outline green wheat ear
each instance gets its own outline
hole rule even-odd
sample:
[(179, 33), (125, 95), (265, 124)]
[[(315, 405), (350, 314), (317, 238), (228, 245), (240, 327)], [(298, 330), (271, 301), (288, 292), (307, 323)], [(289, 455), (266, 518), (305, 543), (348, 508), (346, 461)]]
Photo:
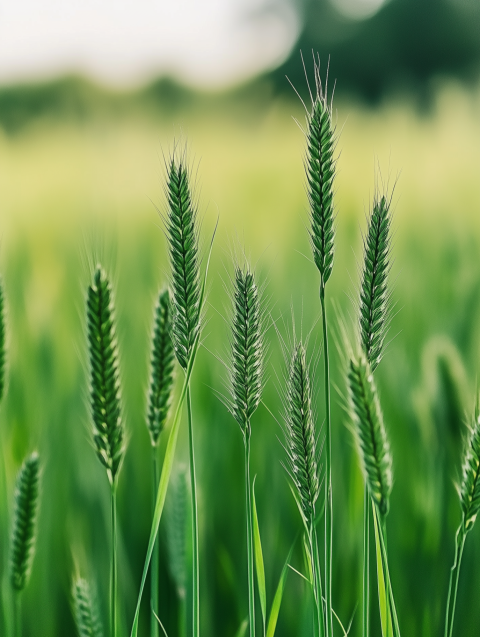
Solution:
[(0, 277), (0, 402), (2, 399), (4, 394), (5, 384), (5, 361), (6, 357), (5, 346), (5, 339), (6, 335), (5, 324), (4, 297), (3, 282)]
[(170, 406), (173, 381), (174, 362), (175, 358), (171, 334), (172, 325), (171, 318), (171, 304), (168, 290), (164, 290), (159, 295), (155, 311), (152, 345), (150, 386), (148, 398), (148, 404), (147, 423), (150, 434), (152, 445), (156, 447), (160, 435), (165, 426)]
[(367, 234), (364, 240), (364, 260), (360, 296), (360, 333), (362, 346), (373, 373), (382, 358), (386, 333), (389, 322), (389, 294), (387, 290), (387, 281), (390, 268), (391, 228), (390, 201), (384, 196), (374, 199), (373, 208), (369, 221)]
[(25, 588), (29, 580), (35, 549), (37, 530), (37, 521), (39, 505), (39, 490), (40, 466), (38, 453), (34, 452), (28, 457), (24, 461), (17, 478), (15, 496), (14, 518), (11, 542), (10, 567), (10, 581), (13, 589), (19, 592)]
[(334, 253), (334, 239), (335, 233), (334, 222), (333, 185), (336, 167), (336, 163), (334, 155), (335, 147), (335, 128), (332, 121), (332, 111), (321, 81), (319, 64), (315, 63), (315, 95), (312, 99), (312, 110), (307, 116), (307, 145), (306, 168), (308, 195), (310, 207), (310, 237), (313, 251), (314, 261), (320, 273), (323, 288), (330, 277), (333, 265)]
[(93, 601), (87, 581), (83, 579), (77, 579), (73, 587), (73, 597), (75, 617), (75, 621), (79, 637), (103, 637), (103, 633), (98, 616), (96, 604)]
[(172, 272), (171, 284), (172, 290), (172, 338), (177, 359), (182, 368), (186, 371), (188, 363), (200, 325), (200, 285), (198, 251), (197, 210), (192, 198), (189, 175), (184, 156), (179, 157), (174, 154), (169, 165), (167, 186), (168, 208), (166, 224)]
[(243, 269), (237, 266), (235, 270), (233, 301), (234, 308), (232, 326), (230, 372), (231, 399), (224, 401), (245, 436), (250, 436), (250, 421), (260, 402), (263, 388), (264, 374), (264, 346), (262, 316), (259, 291), (253, 274), (247, 266)]
[(320, 484), (318, 473), (318, 463), (315, 428), (312, 411), (311, 398), (311, 387), (305, 349), (302, 343), (298, 343), (294, 348), (289, 368), (285, 401), (285, 447), (287, 454), (287, 463), (286, 468), (298, 493), (302, 510), (307, 523), (312, 525), (315, 512), (315, 504), (319, 494)]
[(459, 492), (463, 515), (463, 522), (465, 531), (469, 531), (473, 526), (480, 508), (480, 415), (478, 405), (475, 410), (475, 416), (473, 424), (470, 430), (466, 448), (462, 471), (462, 480)]
[(112, 289), (108, 279), (102, 267), (97, 265), (92, 282), (88, 289), (87, 306), (88, 340), (89, 345), (91, 380), (90, 392), (92, 417), (94, 429), (94, 441), (98, 457), (106, 468), (110, 483), (114, 485), (125, 452), (124, 429), (121, 418), (120, 395), (117, 343), (114, 324), (114, 313)]
[(370, 366), (363, 353), (356, 359), (351, 359), (348, 374), (349, 395), (352, 417), (356, 427), (356, 432), (365, 479), (372, 497), (382, 515), (387, 515), (389, 507), (389, 499), (392, 486), (392, 461), (381, 409), (373, 376)]

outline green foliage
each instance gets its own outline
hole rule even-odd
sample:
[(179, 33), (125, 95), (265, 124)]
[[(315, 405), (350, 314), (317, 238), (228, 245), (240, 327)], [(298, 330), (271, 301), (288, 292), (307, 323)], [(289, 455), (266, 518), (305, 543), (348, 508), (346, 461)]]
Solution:
[(311, 404), (311, 387), (305, 349), (302, 343), (298, 343), (294, 348), (288, 374), (285, 404), (285, 447), (287, 454), (286, 468), (298, 493), (301, 509), (306, 522), (310, 526), (313, 522), (315, 511), (315, 504), (319, 495), (320, 487), (318, 472), (318, 462), (316, 446), (317, 442)]
[(364, 260), (360, 296), (360, 329), (361, 343), (372, 372), (374, 372), (380, 362), (383, 355), (385, 337), (389, 321), (389, 300), (390, 296), (387, 290), (387, 280), (390, 269), (391, 232), (390, 202), (384, 195), (379, 198), (375, 197), (373, 204), (373, 209), (369, 219), (367, 235), (364, 239)]
[(197, 211), (192, 198), (189, 175), (184, 154), (179, 157), (178, 152), (173, 154), (169, 165), (167, 189), (168, 205), (168, 213), (166, 222), (171, 266), (172, 308), (172, 336), (176, 357), (182, 368), (186, 370), (196, 337), (200, 328), (200, 285), (198, 255)]
[(10, 583), (14, 590), (21, 591), (25, 588), (29, 580), (35, 549), (37, 530), (37, 520), (39, 505), (39, 495), (40, 463), (38, 454), (34, 451), (23, 463), (17, 478), (15, 497), (15, 506), (10, 551)]
[(153, 447), (158, 444), (159, 437), (165, 426), (170, 406), (173, 382), (174, 362), (174, 354), (171, 336), (171, 304), (168, 290), (164, 290), (159, 295), (155, 311), (151, 359), (150, 390), (149, 388), (147, 422)]
[(114, 485), (125, 453), (124, 428), (121, 417), (119, 372), (118, 365), (117, 338), (115, 333), (113, 297), (110, 283), (104, 270), (97, 265), (87, 296), (87, 321), (91, 379), (90, 386), (91, 412), (94, 428), (94, 439), (97, 456), (105, 467), (110, 483)]
[(365, 478), (371, 495), (383, 517), (388, 513), (389, 505), (389, 498), (392, 485), (392, 462), (383, 417), (373, 376), (370, 366), (363, 353), (356, 359), (351, 359), (348, 372), (348, 381), (350, 402), (352, 417), (355, 423), (356, 431)]
[(228, 408), (243, 432), (244, 436), (250, 436), (250, 419), (260, 403), (263, 387), (264, 365), (264, 345), (262, 319), (259, 292), (252, 273), (247, 266), (243, 269), (236, 267), (235, 274), (233, 299), (234, 309), (232, 324), (230, 371), (231, 377), (231, 400), (225, 400)]
[(74, 609), (76, 625), (79, 637), (103, 637), (103, 633), (96, 606), (90, 592), (90, 588), (86, 580), (80, 578), (75, 581), (73, 588), (73, 595)]
[(332, 272), (334, 253), (334, 238), (335, 234), (334, 223), (333, 185), (335, 174), (335, 160), (334, 156), (335, 142), (335, 132), (332, 121), (332, 112), (322, 85), (319, 65), (314, 65), (316, 91), (312, 106), (312, 110), (307, 117), (307, 150), (306, 167), (310, 213), (310, 237), (313, 251), (314, 261), (321, 275), (322, 287), (326, 284)]

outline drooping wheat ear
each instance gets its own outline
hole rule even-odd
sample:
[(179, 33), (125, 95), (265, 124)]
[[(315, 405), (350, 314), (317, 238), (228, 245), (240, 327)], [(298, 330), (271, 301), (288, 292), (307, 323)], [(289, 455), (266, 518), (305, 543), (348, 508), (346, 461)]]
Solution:
[(172, 337), (176, 356), (182, 368), (186, 370), (188, 362), (200, 325), (200, 287), (198, 249), (197, 211), (193, 201), (189, 181), (189, 174), (184, 157), (179, 157), (174, 154), (170, 162), (167, 186), (168, 208), (166, 223), (172, 272), (171, 284), (172, 288)]
[(473, 526), (480, 508), (480, 415), (477, 407), (473, 425), (470, 431), (466, 448), (462, 471), (462, 480), (460, 490), (460, 498), (464, 519), (463, 523), (465, 531), (469, 531)]
[(96, 605), (90, 593), (90, 589), (86, 580), (82, 579), (78, 579), (74, 584), (73, 591), (73, 596), (76, 625), (79, 637), (103, 637), (103, 631), (99, 619)]
[(160, 292), (155, 310), (154, 324), (152, 344), (150, 386), (148, 400), (148, 415), (147, 422), (153, 447), (157, 445), (159, 437), (165, 426), (170, 406), (173, 381), (174, 361), (175, 360), (171, 335), (171, 306), (168, 289)]
[(369, 220), (367, 234), (364, 240), (364, 260), (359, 304), (360, 314), (359, 318), (361, 342), (372, 372), (374, 372), (382, 358), (386, 333), (389, 321), (389, 294), (387, 290), (387, 281), (390, 268), (391, 228), (390, 202), (386, 197), (374, 198), (372, 213)]
[(311, 400), (311, 387), (305, 349), (302, 343), (295, 346), (290, 364), (287, 384), (285, 406), (285, 446), (287, 453), (287, 470), (298, 492), (301, 506), (306, 521), (311, 524), (314, 518), (315, 504), (319, 494), (320, 484), (318, 473), (318, 463), (315, 428), (312, 411)]
[(2, 400), (4, 392), (5, 384), (5, 340), (6, 332), (5, 327), (4, 304), (4, 299), (3, 282), (0, 277), (0, 401)]
[(332, 121), (332, 112), (322, 85), (319, 65), (315, 62), (315, 84), (316, 90), (311, 111), (307, 117), (307, 147), (306, 168), (308, 192), (310, 208), (310, 237), (313, 251), (314, 261), (320, 273), (323, 288), (330, 277), (333, 265), (334, 253), (334, 239), (335, 231), (334, 224), (333, 183), (335, 175), (336, 163), (334, 155), (335, 149), (335, 128)]
[(178, 595), (181, 599), (185, 598), (187, 581), (187, 531), (188, 509), (188, 487), (186, 469), (180, 468), (171, 483), (171, 491), (167, 500), (166, 515), (166, 531), (169, 569), (175, 583)]
[(96, 267), (92, 284), (88, 287), (87, 305), (88, 340), (89, 344), (91, 381), (91, 408), (94, 431), (94, 439), (97, 455), (107, 470), (107, 475), (112, 486), (115, 482), (125, 452), (124, 429), (121, 417), (117, 343), (114, 324), (114, 313), (112, 289), (109, 281), (101, 266)]
[(380, 512), (384, 516), (388, 513), (389, 505), (389, 500), (392, 484), (392, 461), (381, 409), (373, 376), (370, 366), (363, 353), (356, 359), (351, 359), (348, 374), (348, 380), (351, 412), (355, 424), (364, 474), (370, 493)]
[(28, 457), (24, 461), (17, 478), (15, 496), (15, 502), (13, 528), (11, 541), (10, 564), (10, 581), (13, 589), (19, 592), (25, 588), (29, 579), (34, 555), (37, 531), (37, 521), (39, 505), (39, 496), (40, 466), (38, 453), (34, 452)]
[(259, 291), (252, 272), (246, 265), (243, 269), (237, 266), (235, 270), (233, 301), (234, 310), (232, 324), (230, 376), (232, 400), (227, 401), (227, 406), (243, 432), (244, 436), (250, 436), (250, 419), (260, 403), (263, 388), (264, 372), (264, 345), (262, 319)]

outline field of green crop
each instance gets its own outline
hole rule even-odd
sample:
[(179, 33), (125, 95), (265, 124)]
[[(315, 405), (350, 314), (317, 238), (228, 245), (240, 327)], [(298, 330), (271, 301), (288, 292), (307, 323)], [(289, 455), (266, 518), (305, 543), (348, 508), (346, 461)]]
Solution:
[[(169, 266), (162, 216), (165, 212), (165, 163), (176, 139), (187, 141), (199, 205), (202, 255), (206, 255), (215, 223), (219, 219), (210, 268), (204, 332), (192, 383), (199, 508), (201, 633), (208, 636), (233, 637), (248, 614), (243, 481), (243, 450), (240, 429), (214, 393), (224, 387), (225, 372), (220, 361), (228, 350), (229, 287), (234, 252), (244, 251), (265, 288), (269, 319), (267, 381), (263, 401), (252, 421), (252, 466), (266, 571), (267, 607), (271, 604), (283, 564), (302, 523), (284, 471), (280, 424), (285, 366), (273, 322), (285, 337), (312, 331), (308, 352), (315, 360), (321, 348), (319, 277), (311, 258), (304, 173), (305, 139), (292, 116), (302, 125), (305, 118), (297, 101), (254, 100), (236, 105), (175, 111), (162, 118), (133, 112), (110, 119), (99, 115), (76, 123), (36, 120), (15, 134), (0, 133), (0, 271), (4, 282), (7, 334), (6, 395), (0, 407), (0, 445), (7, 478), (6, 494), (0, 494), (0, 567), (8, 602), (8, 551), (15, 477), (25, 455), (37, 449), (43, 469), (37, 549), (30, 582), (23, 595), (23, 635), (41, 637), (75, 634), (71, 597), (73, 578), (79, 574), (95, 584), (103, 624), (107, 628), (110, 529), (108, 480), (94, 452), (89, 411), (85, 297), (95, 263), (100, 260), (114, 283), (120, 359), (120, 374), (128, 447), (118, 486), (119, 635), (129, 635), (151, 524), (150, 445), (146, 422), (146, 400), (153, 308), (158, 290), (168, 282)], [(480, 368), (480, 96), (452, 85), (441, 90), (430, 112), (419, 112), (407, 101), (386, 103), (373, 111), (345, 101), (336, 104), (339, 135), (336, 189), (336, 257), (328, 297), (331, 342), (334, 522), (333, 607), (346, 626), (353, 615), (351, 636), (361, 635), (361, 583), (363, 481), (346, 406), (345, 362), (339, 320), (351, 330), (356, 320), (362, 234), (376, 187), (394, 190), (392, 293), (394, 308), (387, 351), (375, 375), (391, 444), (394, 476), (388, 525), (389, 563), (401, 629), (409, 637), (430, 637), (442, 635), (449, 574), (461, 511), (455, 486), (459, 482), (467, 422), (472, 418)], [(480, 582), (480, 529), (477, 524), (466, 541), (454, 635), (475, 635), (480, 621), (477, 593)], [(276, 636), (311, 636), (311, 608), (307, 583), (291, 569), (288, 576)], [(160, 616), (169, 636), (178, 635), (178, 601), (168, 559), (164, 519), (160, 526)], [(182, 423), (174, 470), (189, 463), (186, 424)], [(314, 383), (319, 428), (324, 415), (321, 366)], [(139, 634), (149, 635), (149, 601), (145, 594)], [(372, 588), (372, 635), (380, 635), (378, 604)], [(296, 542), (291, 565), (305, 572), (301, 542)], [(183, 372), (177, 368), (177, 394)]]

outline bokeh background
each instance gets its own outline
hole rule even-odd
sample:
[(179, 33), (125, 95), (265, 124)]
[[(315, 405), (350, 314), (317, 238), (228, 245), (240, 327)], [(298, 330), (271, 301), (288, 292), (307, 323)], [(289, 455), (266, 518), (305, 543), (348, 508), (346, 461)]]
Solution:
[[(480, 350), (480, 6), (476, 0), (255, 0), (78, 2), (20, 0), (0, 3), (0, 261), (7, 306), (8, 345), (7, 392), (0, 409), (0, 440), (7, 481), (1, 500), (0, 567), (5, 580), (15, 475), (25, 455), (37, 447), (44, 466), (38, 546), (31, 582), (24, 596), (24, 636), (75, 635), (71, 606), (72, 577), (80, 573), (95, 585), (104, 624), (108, 615), (109, 485), (93, 450), (89, 417), (84, 304), (93, 261), (101, 260), (115, 283), (124, 414), (130, 444), (119, 482), (120, 586), (123, 635), (129, 633), (148, 537), (151, 507), (149, 439), (145, 423), (147, 377), (153, 307), (158, 290), (168, 282), (168, 263), (161, 214), (164, 209), (164, 163), (176, 141), (186, 142), (195, 175), (204, 252), (218, 216), (219, 220), (210, 273), (204, 344), (198, 358), (193, 386), (200, 511), (202, 634), (233, 637), (247, 613), (241, 432), (213, 392), (223, 388), (223, 358), (228, 348), (229, 285), (233, 254), (245, 251), (264, 285), (268, 315), (283, 337), (310, 333), (310, 354), (314, 363), (321, 346), (317, 273), (310, 259), (304, 173), (304, 110), (285, 74), (308, 104), (308, 92), (300, 52), (312, 81), (311, 50), (319, 52), (325, 78), (329, 58), (329, 91), (336, 81), (334, 108), (338, 131), (337, 222), (336, 254), (328, 301), (333, 350), (334, 554), (334, 607), (345, 625), (354, 616), (350, 635), (360, 635), (363, 484), (345, 406), (344, 362), (339, 320), (354, 332), (363, 231), (375, 192), (393, 192), (394, 226), (390, 344), (376, 375), (393, 453), (395, 478), (388, 524), (390, 564), (402, 632), (410, 637), (442, 635), (449, 572), (460, 511), (455, 485), (460, 477), (462, 451), (478, 383)], [(270, 322), (268, 375), (264, 401), (253, 421), (252, 460), (266, 568), (268, 606), (300, 522), (282, 465), (279, 419), (284, 366), (278, 335)], [(468, 536), (459, 592), (456, 635), (474, 636), (479, 626), (480, 531), (477, 526)], [(279, 637), (311, 634), (309, 597), (303, 579), (290, 572), (277, 631)], [(161, 522), (161, 617), (170, 637), (178, 633), (178, 601)], [(316, 375), (318, 426), (322, 427), (321, 368)], [(177, 467), (188, 460), (184, 427), (177, 453)], [(372, 635), (380, 635), (377, 605), (372, 597)], [(148, 601), (142, 610), (142, 635), (149, 634)], [(294, 551), (293, 566), (304, 570), (300, 542)]]

